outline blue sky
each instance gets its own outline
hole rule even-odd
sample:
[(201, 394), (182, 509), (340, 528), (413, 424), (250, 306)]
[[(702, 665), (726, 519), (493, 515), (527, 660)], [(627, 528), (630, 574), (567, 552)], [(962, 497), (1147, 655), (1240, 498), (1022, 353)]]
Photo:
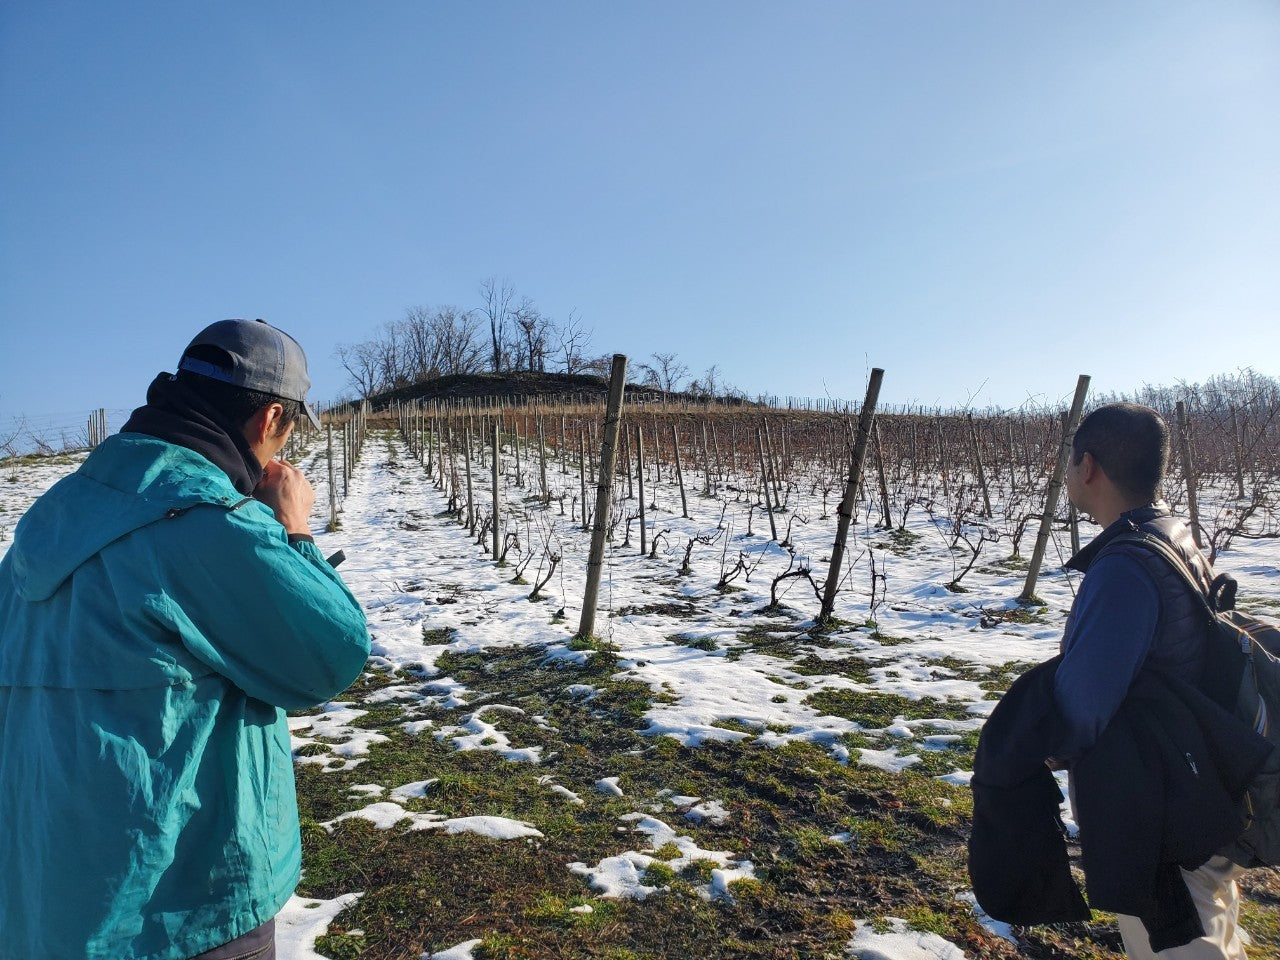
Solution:
[(295, 334), (311, 354), (316, 398), (334, 398), (346, 385), (332, 351), (420, 304), (477, 306), (480, 279), (504, 276), (555, 319), (579, 312), (599, 353), (676, 352), (695, 374), (712, 364), (745, 392), (860, 398), (869, 366), (886, 367), (882, 399), (895, 403), (1010, 405), (1070, 397), (1077, 373), (1090, 372), (1099, 391), (1199, 380), (1246, 365), (1280, 376), (1280, 5), (1268, 0), (1210, 2), (472, 3), (6, 2), (0, 9), (0, 413), (59, 416), (95, 407), (130, 408), (202, 325), (229, 316), (264, 317)]

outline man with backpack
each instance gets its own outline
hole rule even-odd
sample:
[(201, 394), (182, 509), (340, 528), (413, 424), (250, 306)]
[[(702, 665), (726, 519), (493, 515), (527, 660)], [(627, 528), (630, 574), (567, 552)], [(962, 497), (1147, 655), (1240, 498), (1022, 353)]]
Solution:
[(315, 546), (308, 525), (314, 493), (301, 470), (276, 459), (299, 416), (315, 419), (305, 399), (309, 384), (303, 349), (287, 334), (261, 321), (227, 320), (206, 327), (183, 352), (176, 375), (161, 373), (123, 430), (98, 446), (76, 472), (53, 486), (21, 518), (0, 572), (0, 957), (99, 960), (271, 960), (275, 955), (273, 919), (299, 881), (301, 850), (289, 733), (283, 710), (314, 706), (336, 696), (357, 677), (368, 659), (369, 639), (361, 606)]
[[(1159, 496), (1169, 452), (1169, 429), (1155, 410), (1135, 404), (1119, 403), (1100, 407), (1084, 418), (1074, 437), (1066, 477), (1067, 492), (1074, 506), (1105, 529), (1066, 565), (1085, 574), (1065, 629), (1052, 689), (1062, 729), (1061, 747), (1051, 765), (1071, 767), (1093, 748), (1119, 710), (1144, 667), (1202, 688), (1211, 655), (1204, 603), (1169, 562), (1150, 549), (1125, 537), (1136, 533), (1155, 537), (1173, 549), (1207, 592), (1212, 575), (1187, 526), (1172, 516)], [(1245, 960), (1238, 927), (1239, 895), (1235, 881), (1240, 868), (1216, 854), (1197, 869), (1180, 871), (1203, 928), (1203, 935), (1183, 945), (1153, 952), (1147, 930), (1137, 917), (1119, 915), (1120, 930), (1128, 957), (1185, 960)], [(1119, 769), (1108, 772), (1116, 778), (1139, 775), (1139, 771)], [(1072, 795), (1082, 788), (1073, 773)], [(1139, 819), (1150, 811), (1132, 810), (1131, 816)]]

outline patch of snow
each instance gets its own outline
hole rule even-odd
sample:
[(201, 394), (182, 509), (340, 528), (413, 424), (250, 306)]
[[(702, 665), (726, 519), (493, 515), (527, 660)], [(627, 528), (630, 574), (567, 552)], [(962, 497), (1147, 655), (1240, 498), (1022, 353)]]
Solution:
[(449, 819), (434, 813), (416, 813), (407, 810), (395, 803), (384, 801), (366, 806), (359, 810), (346, 812), (331, 820), (319, 824), (329, 832), (333, 832), (337, 824), (347, 819), (361, 819), (371, 822), (378, 829), (390, 829), (407, 820), (409, 831), (430, 830), (442, 830), (447, 834), (472, 833), (501, 840), (544, 836), (541, 832), (528, 823), (495, 816), (475, 816)]
[(429, 955), (423, 954), (422, 960), (473, 960), (473, 952), (483, 941), (479, 939), (473, 939), (456, 945), (443, 951), (439, 951)]
[(438, 782), (438, 778), (430, 778), (425, 780), (412, 782), (396, 787), (390, 791), (392, 797), (402, 800), (420, 798), (426, 796), (428, 787)]
[(329, 926), (340, 912), (360, 899), (364, 894), (359, 892), (342, 895), (330, 901), (292, 896), (276, 916), (276, 951), (280, 960), (325, 960), (315, 950), (316, 940), (327, 933)]
[(845, 948), (846, 955), (859, 960), (966, 960), (964, 952), (957, 946), (933, 933), (909, 930), (905, 921), (897, 918), (886, 918), (890, 929), (884, 933), (876, 933), (869, 921), (857, 921), (855, 934)]
[(552, 776), (542, 776), (538, 778), (538, 784), (547, 786), (549, 790), (563, 797), (571, 803), (577, 805), (582, 805), (584, 802), (579, 795), (565, 787), (554, 783)]
[(977, 902), (975, 894), (970, 890), (957, 897), (959, 901), (968, 904), (972, 910), (978, 923), (989, 932), (1017, 946), (1019, 942), (1012, 932), (1011, 924), (995, 920), (988, 915)]
[(920, 757), (915, 754), (902, 756), (891, 750), (876, 750), (865, 748), (858, 748), (858, 763), (893, 773), (900, 772), (920, 761)]
[(451, 739), (459, 751), (479, 750), (497, 752), (510, 761), (537, 763), (541, 760), (542, 747), (514, 748), (507, 736), (494, 725), (483, 719), (483, 714), (490, 711), (508, 712), (520, 714), (525, 713), (521, 709), (503, 705), (488, 705), (477, 710), (465, 719), (462, 725), (442, 728), (436, 736), (440, 740)]
[[(677, 874), (699, 861), (708, 861), (716, 866), (711, 873), (711, 882), (696, 890), (706, 900), (723, 899), (733, 902), (728, 885), (736, 880), (754, 878), (754, 865), (748, 860), (735, 860), (732, 854), (722, 851), (703, 850), (688, 836), (679, 835), (666, 823), (642, 813), (632, 813), (619, 818), (626, 822), (632, 822), (634, 831), (648, 835), (650, 839), (648, 851), (629, 851), (617, 856), (605, 858), (592, 867), (580, 862), (569, 864), (568, 869), (575, 874), (587, 878), (591, 888), (599, 892), (602, 897), (643, 899), (663, 888), (646, 885), (643, 881), (643, 872), (656, 861)], [(653, 855), (669, 846), (676, 848), (677, 856), (667, 860), (659, 860)]]
[(730, 812), (718, 801), (707, 801), (694, 806), (684, 814), (685, 818), (693, 822), (698, 823), (705, 821), (715, 825), (721, 825), (726, 822)]
[(625, 794), (619, 785), (620, 778), (616, 776), (601, 779), (595, 782), (594, 786), (597, 791), (606, 794), (622, 798)]

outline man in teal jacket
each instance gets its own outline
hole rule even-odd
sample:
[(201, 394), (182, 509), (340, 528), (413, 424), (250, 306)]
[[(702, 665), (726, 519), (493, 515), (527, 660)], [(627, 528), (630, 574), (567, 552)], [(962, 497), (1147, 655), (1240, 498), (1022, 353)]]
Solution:
[(204, 330), (185, 351), (176, 376), (160, 374), (130, 422), (34, 504), (15, 529), (13, 545), (0, 563), (0, 959), (176, 960), (194, 957), (274, 957), (274, 918), (299, 881), (301, 850), (286, 710), (312, 706), (336, 696), (360, 675), (370, 643), (362, 608), (314, 545), (307, 525), (314, 494), (301, 471), (276, 459), (298, 415), (309, 415), (305, 357), (293, 338), (260, 321), (222, 321)]

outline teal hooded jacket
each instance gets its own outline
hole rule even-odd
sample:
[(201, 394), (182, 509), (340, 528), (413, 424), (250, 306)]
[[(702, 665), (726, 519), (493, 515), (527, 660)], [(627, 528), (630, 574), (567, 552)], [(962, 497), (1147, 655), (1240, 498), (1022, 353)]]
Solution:
[(275, 916), (299, 881), (301, 850), (290, 744), (284, 710), (314, 706), (336, 696), (358, 676), (367, 660), (370, 639), (361, 606), (311, 542), (291, 543), (269, 507), (238, 494), (226, 474), (196, 452), (140, 434), (118, 434), (102, 443), (75, 473), (56, 483), (18, 522), (12, 547), (0, 562), (0, 958), (163, 960), (190, 957), (240, 936)]

